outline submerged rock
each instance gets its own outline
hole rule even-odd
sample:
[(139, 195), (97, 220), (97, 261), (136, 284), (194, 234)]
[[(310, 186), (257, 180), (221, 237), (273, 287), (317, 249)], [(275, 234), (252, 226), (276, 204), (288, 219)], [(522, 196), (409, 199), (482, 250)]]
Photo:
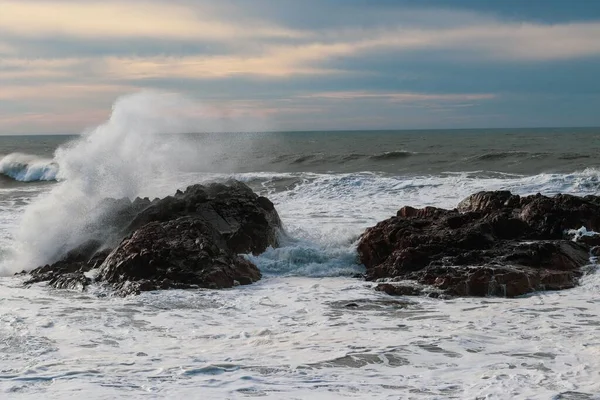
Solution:
[[(574, 287), (583, 272), (581, 268), (589, 263), (589, 247), (596, 243), (591, 240), (573, 241), (565, 234), (570, 229), (583, 227), (589, 230), (600, 230), (600, 198), (591, 196), (583, 197), (564, 195), (549, 197), (538, 195), (521, 197), (506, 191), (476, 193), (464, 200), (453, 211), (431, 207), (420, 209), (405, 206), (394, 216), (365, 231), (358, 244), (359, 257), (367, 269), (366, 279), (409, 280), (441, 290), (446, 294), (460, 296), (501, 296), (512, 297), (539, 290), (560, 290)], [(381, 286), (377, 289), (392, 294), (419, 294), (416, 290), (406, 290), (405, 286), (396, 288), (391, 286)]]
[(146, 199), (136, 199), (128, 208), (123, 200), (103, 202), (103, 210), (110, 203), (117, 205), (118, 212), (104, 212), (112, 217), (105, 219), (110, 236), (103, 232), (99, 233), (98, 239), (92, 239), (69, 251), (57, 262), (33, 270), (27, 283), (46, 282), (57, 288), (83, 289), (93, 281), (109, 285), (122, 295), (133, 294), (143, 291), (173, 288), (225, 288), (253, 283), (262, 277), (255, 264), (238, 255), (244, 253), (260, 254), (268, 248), (277, 246), (281, 222), (273, 205), (267, 198), (258, 196), (245, 184), (235, 181), (226, 184), (194, 185), (169, 197), (151, 202)]

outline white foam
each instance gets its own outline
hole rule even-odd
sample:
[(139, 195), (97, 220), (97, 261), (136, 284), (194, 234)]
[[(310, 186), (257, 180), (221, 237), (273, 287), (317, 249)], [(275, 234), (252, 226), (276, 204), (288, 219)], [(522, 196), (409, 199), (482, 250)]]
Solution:
[(595, 339), (600, 312), (593, 287), (586, 286), (563, 292), (537, 294), (521, 299), (458, 299), (447, 301), (418, 298), (393, 298), (373, 291), (369, 284), (346, 278), (285, 278), (268, 278), (256, 284), (225, 291), (164, 291), (127, 299), (100, 298), (64, 291), (50, 292), (37, 288), (26, 289), (15, 287), (7, 280), (0, 280), (0, 288), (9, 302), (0, 302), (0, 340), (4, 344), (0, 390), (8, 399), (17, 392), (25, 399), (63, 399), (75, 394), (92, 398), (141, 398), (150, 397), (195, 398), (199, 392), (205, 398), (241, 398), (254, 395), (270, 399), (315, 398), (467, 398), (510, 399), (514, 398), (551, 399), (570, 391), (593, 395), (600, 389), (596, 375), (600, 367), (600, 343)]

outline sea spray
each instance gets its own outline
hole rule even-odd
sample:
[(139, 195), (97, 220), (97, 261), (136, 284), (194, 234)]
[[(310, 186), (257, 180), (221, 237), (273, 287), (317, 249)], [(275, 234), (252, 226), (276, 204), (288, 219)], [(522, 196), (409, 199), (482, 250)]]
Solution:
[[(56, 177), (60, 182), (55, 188), (32, 203), (25, 211), (15, 237), (15, 259), (3, 267), (2, 274), (8, 274), (56, 261), (72, 248), (89, 240), (95, 232), (89, 226), (99, 225), (97, 219), (103, 214), (96, 211), (99, 203), (106, 198), (133, 198), (137, 196), (165, 196), (177, 188), (181, 171), (194, 171), (209, 170), (211, 165), (222, 151), (223, 144), (213, 140), (207, 147), (197, 145), (182, 134), (193, 132), (214, 132), (223, 130), (222, 120), (213, 111), (179, 95), (153, 92), (143, 92), (119, 98), (114, 105), (110, 119), (103, 124), (84, 133), (79, 139), (57, 149), (53, 160), (59, 167)], [(230, 127), (233, 121), (230, 117), (226, 122)]]

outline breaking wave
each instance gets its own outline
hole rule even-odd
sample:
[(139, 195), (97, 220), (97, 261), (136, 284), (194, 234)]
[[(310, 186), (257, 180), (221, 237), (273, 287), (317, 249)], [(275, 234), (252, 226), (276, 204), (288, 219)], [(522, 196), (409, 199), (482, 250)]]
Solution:
[(24, 182), (49, 181), (57, 180), (57, 176), (59, 171), (59, 167), (57, 163), (50, 159), (41, 158), (37, 156), (21, 153), (12, 153), (3, 157), (0, 161), (0, 173), (17, 181)]

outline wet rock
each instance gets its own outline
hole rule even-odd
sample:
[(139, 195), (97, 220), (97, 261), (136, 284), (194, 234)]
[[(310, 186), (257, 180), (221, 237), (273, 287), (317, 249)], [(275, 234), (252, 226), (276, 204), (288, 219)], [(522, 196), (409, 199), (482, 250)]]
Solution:
[(581, 236), (576, 239), (576, 241), (584, 244), (591, 247), (600, 246), (600, 234), (594, 233), (596, 234), (585, 235)]
[(387, 283), (383, 283), (376, 286), (375, 289), (376, 291), (380, 291), (390, 295), (397, 296), (415, 296), (420, 295), (423, 293), (422, 289), (416, 286), (412, 285), (406, 285)]
[[(598, 229), (600, 222), (600, 199), (593, 197), (582, 198), (566, 195), (547, 197), (539, 195), (520, 197), (505, 191), (477, 193), (463, 200), (454, 211), (428, 207), (420, 210), (409, 207), (400, 208), (396, 216), (381, 222), (365, 231), (358, 244), (359, 257), (367, 269), (366, 277), (370, 280), (386, 278), (407, 279), (442, 290), (447, 294), (458, 296), (501, 296), (512, 297), (539, 290), (558, 290), (574, 287), (582, 273), (582, 267), (589, 263), (589, 248), (597, 243), (593, 240), (574, 242), (564, 236), (564, 231), (582, 226), (590, 230)], [(406, 289), (386, 285), (377, 286), (378, 290), (393, 294)]]
[(32, 270), (26, 283), (47, 282), (57, 288), (83, 289), (93, 281), (109, 285), (120, 295), (136, 294), (143, 291), (176, 288), (228, 288), (252, 283), (260, 279), (261, 275), (256, 265), (238, 255), (244, 253), (260, 254), (271, 246), (276, 247), (281, 226), (279, 217), (273, 205), (267, 198), (258, 196), (245, 184), (235, 181), (224, 184), (195, 185), (164, 199), (104, 200), (99, 208), (106, 224), (106, 231), (101, 231), (97, 226), (89, 231), (100, 233), (65, 254), (59, 261)]
[(184, 193), (180, 191), (174, 195), (155, 202), (137, 215), (126, 229), (127, 234), (150, 222), (160, 222), (172, 220), (182, 216), (190, 216), (204, 220), (214, 228), (222, 236), (230, 250), (236, 253), (252, 253), (256, 255), (261, 253), (271, 246), (275, 248), (278, 244), (278, 235), (281, 222), (272, 202), (267, 198), (258, 196), (246, 185), (237, 181), (231, 181), (226, 184), (195, 185), (188, 187)]
[(234, 287), (236, 281), (242, 284), (250, 284), (260, 279), (261, 275), (257, 267), (245, 259), (229, 251), (223, 238), (213, 227), (206, 222), (193, 217), (183, 217), (170, 221), (149, 223), (134, 232), (131, 237), (124, 239), (121, 244), (114, 249), (101, 266), (97, 280), (104, 282), (121, 285), (128, 281), (145, 281), (145, 286), (136, 288), (136, 291), (176, 288), (199, 287), (217, 289)]
[(54, 276), (48, 283), (48, 285), (58, 289), (66, 289), (83, 291), (90, 283), (91, 279), (87, 278), (82, 272), (76, 272), (72, 273), (67, 273)]

